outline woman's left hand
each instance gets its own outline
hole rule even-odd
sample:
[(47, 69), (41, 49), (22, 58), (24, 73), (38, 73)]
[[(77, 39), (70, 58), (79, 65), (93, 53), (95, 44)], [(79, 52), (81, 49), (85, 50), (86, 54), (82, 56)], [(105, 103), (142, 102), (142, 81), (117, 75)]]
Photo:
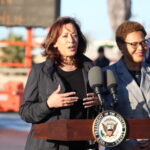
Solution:
[(93, 93), (88, 93), (86, 98), (83, 99), (83, 102), (84, 108), (88, 108), (94, 106), (101, 104), (100, 103), (97, 96)]

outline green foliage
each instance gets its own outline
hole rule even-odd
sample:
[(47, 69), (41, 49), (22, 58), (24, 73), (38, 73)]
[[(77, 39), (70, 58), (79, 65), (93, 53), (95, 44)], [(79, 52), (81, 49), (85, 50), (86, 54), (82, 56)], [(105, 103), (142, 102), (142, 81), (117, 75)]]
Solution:
[[(24, 52), (25, 54), (24, 49), (24, 47), (22, 46), (5, 46), (7, 47), (3, 47), (1, 48), (2, 54), (0, 57), (1, 62), (14, 62), (23, 63), (24, 61)], [(7, 41), (14, 41), (12, 42), (17, 41), (23, 41), (23, 40), (22, 36), (20, 36), (13, 34), (9, 34), (8, 38), (4, 40)]]
[(102, 46), (105, 48), (113, 48), (114, 46), (115, 45), (110, 45), (106, 44)]

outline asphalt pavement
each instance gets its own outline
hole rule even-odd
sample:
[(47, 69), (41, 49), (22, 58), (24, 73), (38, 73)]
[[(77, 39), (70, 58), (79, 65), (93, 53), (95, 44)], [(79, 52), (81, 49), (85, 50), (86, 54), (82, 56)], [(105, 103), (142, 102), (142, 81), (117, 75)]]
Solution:
[(28, 133), (31, 125), (26, 123), (22, 120), (21, 119), (17, 113), (0, 113), (0, 150), (24, 150), (25, 145)]

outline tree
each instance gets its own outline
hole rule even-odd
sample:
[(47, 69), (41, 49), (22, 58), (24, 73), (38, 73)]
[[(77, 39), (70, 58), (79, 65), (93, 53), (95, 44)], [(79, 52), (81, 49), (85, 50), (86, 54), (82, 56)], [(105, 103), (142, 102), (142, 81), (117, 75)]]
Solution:
[[(24, 49), (24, 47), (22, 46), (5, 46), (7, 47), (2, 47), (1, 49), (2, 53), (0, 57), (1, 62), (14, 62), (23, 63), (24, 61), (24, 52), (25, 54)], [(6, 41), (23, 41), (23, 40), (22, 36), (19, 36), (11, 33), (9, 34), (7, 39), (4, 40)]]

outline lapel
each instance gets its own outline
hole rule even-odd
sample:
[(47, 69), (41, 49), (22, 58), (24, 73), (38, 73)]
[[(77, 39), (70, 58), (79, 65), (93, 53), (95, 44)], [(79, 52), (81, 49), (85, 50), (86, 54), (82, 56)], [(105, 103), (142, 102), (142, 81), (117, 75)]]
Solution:
[(116, 65), (116, 71), (118, 75), (119, 79), (120, 80), (121, 80), (126, 87), (130, 94), (134, 97), (133, 100), (135, 99), (138, 103), (143, 102), (143, 98), (144, 100), (145, 98), (143, 95), (142, 91), (136, 82), (133, 78), (132, 76), (128, 71), (124, 64), (122, 59), (120, 59), (120, 60)]
[[(51, 61), (52, 60), (46, 60), (45, 66), (44, 66), (43, 70), (44, 72), (47, 76), (46, 80), (46, 84), (45, 87), (46, 85), (47, 94), (49, 95), (55, 91), (53, 90), (56, 90), (59, 84), (61, 86), (61, 90), (60, 93), (65, 93), (65, 87), (61, 79), (58, 74), (57, 75), (56, 69), (54, 65)], [(64, 119), (65, 118), (69, 119), (70, 117), (70, 108), (66, 107), (67, 108), (61, 108), (57, 109), (58, 113), (58, 116), (56, 116), (60, 119)]]
[[(140, 87), (142, 91), (144, 94), (146, 101), (146, 102), (150, 104), (150, 66), (146, 65), (148, 64), (143, 63), (142, 65), (141, 74), (141, 83)], [(150, 108), (150, 105), (148, 105), (149, 106)]]
[[(86, 93), (92, 92), (92, 88), (91, 90), (89, 84), (88, 79), (88, 73), (90, 69), (93, 65), (93, 64), (88, 61), (84, 61), (82, 70), (83, 76), (85, 87)], [(84, 57), (83, 58), (84, 60)]]
[(47, 90), (49, 90), (46, 92), (50, 93), (52, 90), (52, 92), (57, 89), (58, 85), (62, 86), (61, 87), (61, 93), (64, 93), (65, 91), (65, 87), (62, 81), (58, 75), (56, 71), (56, 67), (55, 69), (53, 62), (51, 60), (47, 59), (45, 65), (43, 69), (44, 73), (46, 73), (47, 77), (48, 75), (47, 81), (45, 86), (47, 86)]

